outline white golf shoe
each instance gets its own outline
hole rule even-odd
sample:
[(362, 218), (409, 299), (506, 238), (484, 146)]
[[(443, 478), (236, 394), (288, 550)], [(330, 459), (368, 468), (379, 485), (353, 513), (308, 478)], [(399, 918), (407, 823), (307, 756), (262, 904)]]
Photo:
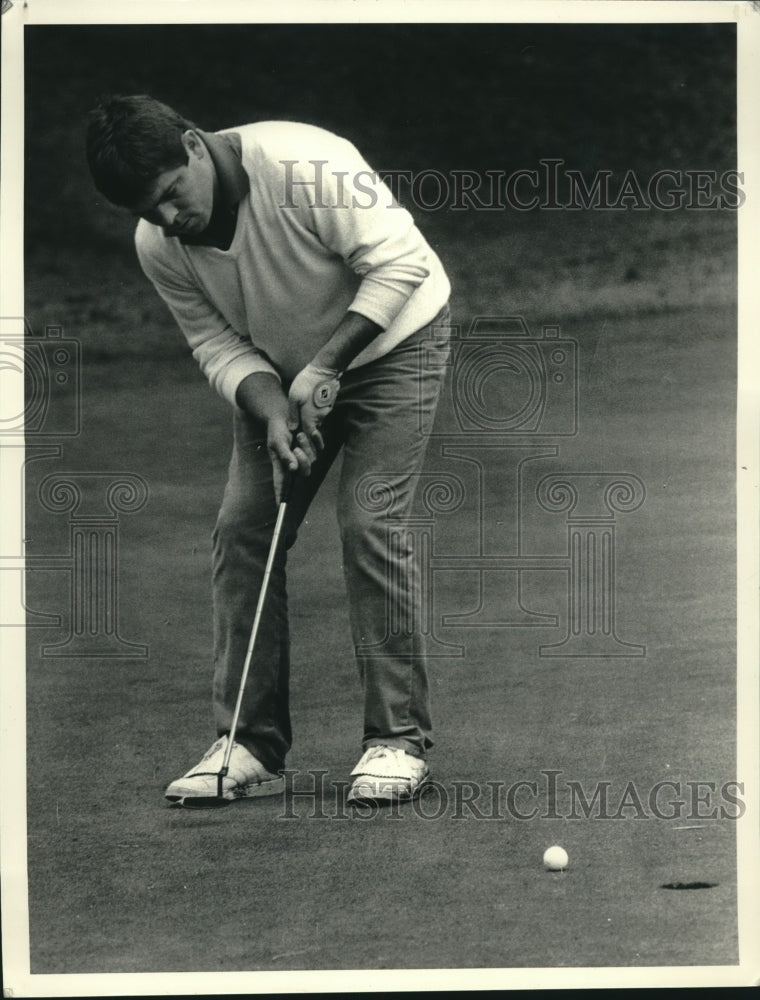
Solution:
[[(281, 775), (267, 771), (260, 761), (241, 745), (234, 742), (230, 759), (229, 770), (222, 782), (221, 797), (230, 800), (279, 794), (284, 791), (284, 779)], [(215, 742), (197, 765), (166, 788), (165, 797), (173, 803), (184, 804), (186, 799), (209, 798), (217, 797), (219, 790), (218, 776), (223, 764), (228, 737), (224, 736)]]
[(350, 774), (355, 778), (347, 797), (348, 802), (374, 801), (382, 802), (412, 800), (420, 794), (429, 778), (429, 771), (425, 761), (399, 748), (383, 745), (369, 747)]

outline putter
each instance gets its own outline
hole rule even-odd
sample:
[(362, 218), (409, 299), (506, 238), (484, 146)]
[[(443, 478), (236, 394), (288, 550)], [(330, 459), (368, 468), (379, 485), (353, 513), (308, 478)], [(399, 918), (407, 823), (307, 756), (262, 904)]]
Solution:
[(242, 705), (242, 701), (267, 593), (272, 570), (292, 489), (294, 474), (288, 469), (284, 478), (281, 497), (269, 552), (261, 587), (239, 686), (238, 693), (223, 761), (217, 777), (217, 793), (215, 797), (208, 796), (183, 799), (182, 805), (187, 808), (214, 808), (230, 806), (235, 799), (228, 799), (223, 796), (223, 780), (227, 776)]

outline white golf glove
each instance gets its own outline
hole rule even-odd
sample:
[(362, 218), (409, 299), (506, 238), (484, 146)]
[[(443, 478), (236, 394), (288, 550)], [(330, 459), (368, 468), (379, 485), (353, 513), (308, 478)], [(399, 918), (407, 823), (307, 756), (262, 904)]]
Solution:
[(297, 374), (290, 387), (288, 395), (289, 410), (288, 415), (288, 428), (293, 432), (301, 429), (322, 449), (323, 443), (318, 427), (333, 408), (340, 385), (339, 380), (341, 373), (335, 370), (317, 366), (310, 363)]

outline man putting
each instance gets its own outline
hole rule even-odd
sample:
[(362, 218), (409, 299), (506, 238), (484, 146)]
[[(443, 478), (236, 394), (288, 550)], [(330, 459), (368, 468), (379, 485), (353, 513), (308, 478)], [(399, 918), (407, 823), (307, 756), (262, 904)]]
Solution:
[(338, 453), (343, 452), (337, 507), (353, 641), (364, 692), (363, 754), (353, 770), (349, 801), (411, 799), (427, 781), (431, 723), (424, 643), (419, 623), (417, 574), (411, 549), (389, 542), (386, 511), (364, 499), (359, 485), (369, 476), (379, 477), (393, 502), (394, 525), (409, 516), (446, 366), (449, 283), (441, 263), (415, 225), (350, 142), (315, 126), (270, 120), (209, 134), (148, 95), (105, 98), (89, 115), (87, 158), (95, 185), (106, 198), (141, 217), (134, 237), (140, 264), (177, 321), (207, 379), (233, 408), (233, 448), (227, 485), (213, 535), (214, 715), (218, 738), (197, 766), (166, 788), (166, 799), (180, 804), (217, 795), (217, 776), (223, 761), (284, 477), (289, 469), (294, 478), (281, 544), (276, 558), (222, 794), (225, 799), (281, 793), (286, 755), (291, 745), (286, 555), (311, 501)]

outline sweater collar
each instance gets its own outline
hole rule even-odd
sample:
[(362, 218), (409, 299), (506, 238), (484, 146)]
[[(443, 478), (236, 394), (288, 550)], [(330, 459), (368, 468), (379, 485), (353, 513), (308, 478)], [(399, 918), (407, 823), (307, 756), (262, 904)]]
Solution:
[(206, 229), (202, 233), (182, 239), (181, 242), (194, 245), (217, 245), (221, 237), (226, 243), (225, 234), (231, 239), (230, 228), (234, 233), (234, 224), (237, 214), (237, 208), (240, 202), (250, 190), (250, 180), (242, 164), (242, 144), (239, 134), (234, 132), (222, 133), (209, 133), (199, 130), (199, 134), (207, 148), (217, 176), (218, 186), (211, 219)]

